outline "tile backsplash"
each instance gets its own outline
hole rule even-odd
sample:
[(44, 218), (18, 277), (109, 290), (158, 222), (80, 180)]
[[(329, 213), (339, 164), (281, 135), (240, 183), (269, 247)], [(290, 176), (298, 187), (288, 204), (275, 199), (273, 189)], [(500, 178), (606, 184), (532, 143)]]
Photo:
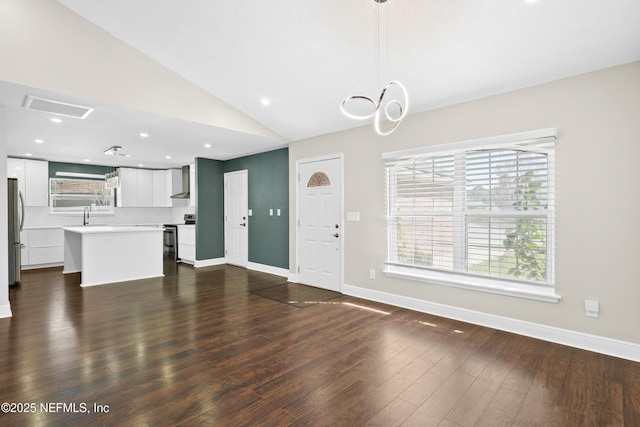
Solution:
[[(195, 213), (195, 207), (157, 208), (116, 208), (114, 214), (91, 214), (90, 220), (90, 224), (129, 225), (184, 223), (183, 217), (185, 213)], [(24, 227), (28, 228), (37, 227), (82, 225), (83, 219), (83, 214), (51, 214), (48, 207), (31, 207), (27, 206), (25, 213), (25, 222)]]

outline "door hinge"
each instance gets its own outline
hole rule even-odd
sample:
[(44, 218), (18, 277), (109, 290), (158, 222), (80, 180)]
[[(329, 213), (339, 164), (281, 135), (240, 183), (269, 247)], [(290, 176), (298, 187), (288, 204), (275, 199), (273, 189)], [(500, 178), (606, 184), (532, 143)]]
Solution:
[(300, 221), (298, 218), (297, 222), (297, 226), (300, 227)]
[(297, 269), (297, 273), (300, 273), (300, 268), (298, 265)]

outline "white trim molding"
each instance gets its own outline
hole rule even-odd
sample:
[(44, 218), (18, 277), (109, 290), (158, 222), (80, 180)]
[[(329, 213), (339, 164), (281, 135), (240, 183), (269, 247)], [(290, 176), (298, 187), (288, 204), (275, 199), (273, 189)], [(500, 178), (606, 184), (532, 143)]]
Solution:
[(430, 314), (505, 331), (560, 344), (634, 361), (640, 362), (640, 344), (603, 337), (520, 320), (485, 313), (384, 292), (343, 284), (343, 293), (352, 296)]
[(517, 143), (520, 145), (524, 145), (533, 141), (551, 139), (555, 142), (558, 134), (557, 127), (537, 130), (487, 137), (476, 139), (416, 148), (384, 153), (382, 155), (382, 159), (387, 159), (410, 156), (417, 156), (427, 154), (452, 150), (469, 149), (473, 148), (478, 149), (499, 144)]
[(558, 303), (562, 296), (555, 294), (555, 287), (545, 287), (514, 282), (497, 280), (479, 277), (472, 277), (461, 274), (423, 270), (418, 273), (414, 269), (397, 266), (388, 266), (383, 272), (387, 276), (448, 286), (509, 296), (554, 303)]
[[(283, 277), (288, 279), (289, 273), (288, 269), (281, 268), (252, 262), (248, 262), (246, 269), (271, 274)], [(193, 264), (195, 268), (197, 268), (227, 264), (226, 256), (225, 257), (217, 258), (202, 260), (196, 260), (194, 264)]]
[(217, 258), (201, 260), (197, 260), (193, 262), (193, 266), (196, 268), (212, 266), (226, 264), (226, 259), (227, 258), (223, 257), (221, 258)]
[(0, 307), (0, 318), (5, 318), (12, 317), (12, 312), (9, 304), (1, 306)]
[(289, 270), (277, 267), (252, 262), (248, 262), (247, 269), (265, 273), (279, 276), (287, 278), (289, 275)]
[(289, 272), (287, 276), (287, 281), (290, 282), (294, 283), (298, 283), (299, 279), (298, 275), (295, 273), (293, 273)]

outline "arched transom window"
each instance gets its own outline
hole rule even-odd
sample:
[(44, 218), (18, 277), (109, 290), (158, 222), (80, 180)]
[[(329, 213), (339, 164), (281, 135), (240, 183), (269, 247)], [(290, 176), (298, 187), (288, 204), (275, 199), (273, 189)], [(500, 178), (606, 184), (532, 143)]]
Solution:
[(328, 176), (323, 172), (315, 172), (309, 179), (307, 184), (307, 188), (316, 187), (323, 187), (330, 186), (331, 182)]

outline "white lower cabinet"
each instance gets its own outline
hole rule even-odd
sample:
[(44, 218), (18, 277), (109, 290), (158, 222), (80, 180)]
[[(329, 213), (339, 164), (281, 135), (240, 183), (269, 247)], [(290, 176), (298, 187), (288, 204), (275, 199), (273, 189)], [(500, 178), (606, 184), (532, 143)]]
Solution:
[(60, 227), (52, 227), (50, 228), (42, 228), (26, 229), (22, 232), (24, 236), (22, 243), (24, 244), (23, 253), (22, 265), (27, 268), (32, 267), (43, 266), (62, 263), (64, 260), (64, 249), (63, 242), (64, 238), (63, 229)]
[(179, 259), (185, 262), (191, 263), (195, 263), (196, 247), (196, 240), (195, 225), (178, 225), (178, 255)]

